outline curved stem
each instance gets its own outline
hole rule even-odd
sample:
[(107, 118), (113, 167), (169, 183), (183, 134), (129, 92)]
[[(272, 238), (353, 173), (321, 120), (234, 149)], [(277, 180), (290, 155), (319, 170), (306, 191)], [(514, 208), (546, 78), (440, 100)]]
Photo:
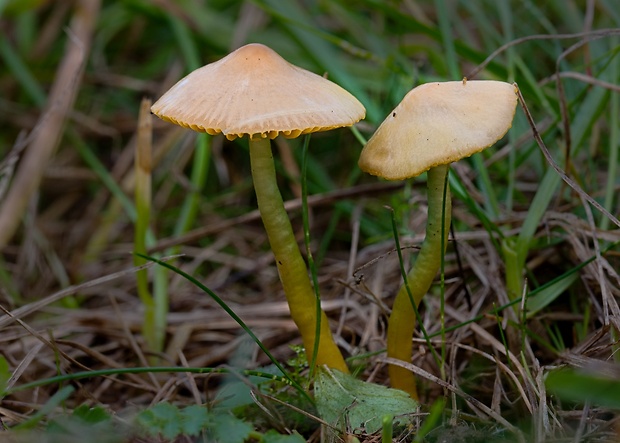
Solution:
[[(425, 239), (414, 264), (408, 275), (406, 284), (401, 287), (397, 295), (388, 321), (387, 338), (387, 356), (411, 363), (412, 353), (412, 345), (411, 341), (414, 333), (417, 307), (424, 296), (428, 291), (441, 265), (442, 256), (445, 252), (451, 219), (451, 200), (446, 178), (450, 165), (441, 165), (428, 170), (427, 186), (428, 200), (428, 216)], [(418, 399), (415, 377), (411, 371), (391, 364), (388, 369), (392, 387), (408, 392), (412, 398)], [(444, 191), (445, 193), (445, 212), (444, 209)], [(442, 222), (442, 214), (446, 215)]]
[[(315, 348), (317, 317), (317, 299), (310, 283), (306, 264), (302, 257), (296, 240), (277, 185), (275, 168), (269, 139), (250, 139), (250, 154), (253, 180), (259, 209), (277, 265), (279, 274), (293, 319), (299, 329), (307, 354), (312, 353)], [(332, 336), (327, 318), (324, 312), (320, 309), (320, 329), (318, 350), (316, 356), (308, 355), (308, 360), (348, 373), (349, 372), (343, 357)]]

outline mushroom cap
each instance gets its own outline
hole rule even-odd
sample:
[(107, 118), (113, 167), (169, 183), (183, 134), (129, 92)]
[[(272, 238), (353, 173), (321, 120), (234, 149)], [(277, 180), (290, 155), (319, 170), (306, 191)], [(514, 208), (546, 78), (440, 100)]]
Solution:
[(152, 106), (151, 111), (159, 117), (176, 124), (213, 135), (222, 133), (230, 140), (247, 134), (251, 137), (274, 138), (280, 134), (290, 139), (306, 133), (322, 131), (354, 124), (365, 116), (365, 108), (353, 95), (329, 80), (289, 63), (268, 47), (261, 44), (249, 44), (236, 50), (220, 60), (197, 69), (178, 82)]
[(511, 126), (515, 112), (517, 100), (515, 85), (498, 81), (462, 81), (426, 83), (410, 91), (396, 108), (390, 113), (364, 147), (359, 158), (359, 167), (365, 172), (391, 180), (399, 180), (417, 176), (433, 167), (453, 162), (483, 150), (502, 138)]

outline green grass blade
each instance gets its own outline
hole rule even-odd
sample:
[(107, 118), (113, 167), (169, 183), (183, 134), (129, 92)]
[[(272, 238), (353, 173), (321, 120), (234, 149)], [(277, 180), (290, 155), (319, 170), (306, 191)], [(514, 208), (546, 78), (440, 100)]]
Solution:
[(308, 148), (310, 140), (310, 135), (306, 135), (303, 142), (301, 170), (302, 214), (304, 237), (304, 241), (306, 250), (308, 265), (312, 279), (313, 287), (316, 299), (316, 318), (315, 339), (314, 346), (309, 363), (310, 367), (310, 379), (313, 375), (316, 368), (316, 358), (320, 344), (321, 318), (322, 317), (321, 302), (318, 279), (318, 272), (313, 257), (311, 248), (310, 235), (309, 216), (307, 200), (308, 194), (307, 178), (308, 154)]
[(463, 202), (471, 213), (476, 217), (490, 235), (491, 240), (498, 248), (499, 246), (496, 239), (497, 237), (502, 238), (503, 234), (497, 225), (489, 217), (485, 211), (470, 194), (460, 180), (457, 174), (449, 174), (449, 181), (451, 193), (455, 199), (456, 197)]
[[(572, 274), (576, 274), (587, 265), (595, 261), (597, 257), (593, 255), (567, 271), (563, 274), (531, 291), (527, 295), (527, 303), (528, 303), (541, 293), (544, 293), (549, 286), (556, 285), (558, 281), (567, 278)], [(469, 320), (450, 327), (446, 328), (446, 333), (451, 332), (469, 324), (477, 322), (488, 316), (492, 316), (501, 315), (502, 311), (512, 306), (516, 307), (521, 301), (520, 297), (513, 300), (503, 305), (493, 309), (487, 312), (476, 316)], [(620, 243), (619, 241), (609, 245), (601, 252), (603, 255), (617, 247)], [(441, 330), (429, 336), (433, 338), (437, 337), (441, 335)]]
[(328, 72), (330, 79), (349, 91), (363, 103), (367, 111), (367, 118), (372, 121), (380, 121), (383, 117), (382, 113), (376, 105), (370, 98), (355, 76), (348, 72), (341, 61), (341, 57), (329, 42), (325, 41), (321, 36), (313, 31), (316, 27), (309, 16), (297, 2), (292, 2), (276, 0), (257, 0), (258, 4), (280, 21), (282, 25), (300, 44), (307, 51), (309, 56), (323, 69)]
[(553, 302), (579, 279), (579, 273), (575, 272), (567, 272), (561, 276), (538, 290), (535, 297), (531, 296), (527, 298), (526, 303), (527, 318), (530, 318)]
[(484, 161), (482, 154), (474, 154), (472, 157), (473, 166), (477, 174), (477, 183), (480, 190), (484, 197), (485, 209), (490, 219), (497, 219), (500, 214), (500, 208), (495, 190), (496, 188), (492, 182), (490, 175)]
[(231, 374), (240, 373), (249, 376), (254, 376), (270, 380), (274, 380), (290, 384), (290, 380), (286, 377), (258, 370), (238, 370), (230, 368), (212, 368), (206, 367), (202, 368), (190, 367), (159, 367), (135, 367), (111, 368), (65, 374), (47, 378), (43, 378), (17, 386), (7, 391), (0, 391), (0, 397), (44, 386), (64, 383), (99, 377), (112, 376), (128, 374), (171, 373), (212, 374)]
[(554, 170), (550, 168), (541, 181), (538, 190), (531, 203), (525, 220), (521, 227), (516, 246), (518, 256), (520, 261), (524, 262), (535, 234), (542, 219), (559, 185), (561, 178)]
[(414, 443), (421, 443), (425, 441), (425, 437), (434, 429), (440, 424), (442, 416), (443, 416), (446, 403), (446, 399), (442, 397), (435, 401), (430, 408), (430, 412), (420, 427), (417, 431), (414, 439)]
[[(393, 238), (395, 243), (395, 249), (397, 253), (401, 276), (411, 304), (415, 313), (416, 320), (419, 326), (425, 340), (428, 348), (431, 352), (438, 367), (440, 368), (444, 366), (442, 362), (430, 340), (430, 337), (427, 332), (425, 327), (417, 305), (414, 300), (408, 281), (408, 273), (405, 268), (402, 253), (395, 214), (393, 208), (387, 208), (390, 212), (391, 217)], [(446, 331), (443, 327), (442, 330), (438, 333), (443, 335)]]
[(620, 410), (620, 380), (616, 377), (608, 377), (599, 372), (594, 369), (590, 371), (586, 370), (561, 369), (549, 373), (545, 383), (547, 390), (565, 400), (578, 403), (584, 403), (588, 402), (594, 406)]
[[(616, 212), (613, 207), (615, 201), (617, 196), (616, 185), (618, 174), (618, 153), (620, 145), (620, 105), (620, 94), (614, 92), (611, 96), (608, 124), (610, 133), (608, 149), (609, 149), (607, 165), (607, 179), (605, 189), (605, 194), (603, 206), (612, 213)], [(616, 62), (612, 63), (610, 77), (616, 84), (620, 84), (620, 63), (617, 59)], [(601, 229), (608, 230), (610, 221), (607, 217), (602, 217), (600, 225)], [(616, 38), (611, 39), (611, 47), (619, 47), (620, 39)], [(616, 52), (615, 58), (620, 57)]]
[(207, 181), (211, 155), (211, 143), (212, 137), (206, 134), (197, 134), (195, 151), (190, 180), (191, 184), (191, 188), (184, 201), (175, 227), (174, 234), (179, 236), (191, 229), (198, 215), (201, 198), (201, 193), (204, 188)]
[(454, 45), (454, 38), (452, 34), (452, 29), (449, 10), (446, 0), (435, 0), (434, 2), (438, 17), (442, 43), (444, 50), (444, 54), (447, 65), (448, 76), (450, 80), (460, 80), (462, 76), (459, 66)]
[[(174, 227), (174, 235), (179, 236), (191, 229), (198, 215), (201, 198), (201, 193), (207, 180), (210, 161), (211, 147), (211, 137), (206, 134), (198, 134), (196, 138), (196, 144), (190, 179), (191, 189), (184, 199), (179, 216)], [(153, 299), (154, 309), (152, 315), (155, 328), (153, 333), (157, 351), (163, 349), (169, 304), (169, 281), (167, 269), (163, 267), (157, 267), (154, 272), (153, 287)], [(169, 16), (168, 21), (185, 61), (186, 65), (191, 72), (201, 67), (200, 52), (188, 27), (178, 18)], [(171, 248), (166, 254), (173, 255), (178, 252), (178, 248)]]
[(199, 288), (206, 293), (249, 335), (270, 360), (282, 373), (291, 383), (295, 387), (301, 392), (308, 396), (303, 389), (290, 375), (281, 364), (270, 352), (261, 341), (237, 314), (216, 294), (195, 278), (178, 268), (156, 258), (147, 255), (137, 254), (143, 258), (156, 263), (178, 274)]
[(41, 108), (45, 105), (47, 98), (46, 94), (21, 58), (14, 50), (5, 36), (0, 36), (0, 54), (5, 64), (12, 73), (15, 79), (17, 79), (27, 94), (36, 105)]
[(75, 388), (72, 386), (64, 386), (57, 391), (40, 409), (26, 420), (12, 428), (14, 430), (20, 430), (31, 429), (48, 416), (67, 399), (74, 392)]
[(71, 140), (82, 159), (88, 166), (98, 177), (115, 198), (120, 202), (128, 217), (134, 223), (137, 219), (137, 211), (132, 201), (125, 193), (120, 186), (111, 175), (106, 168), (92, 151), (90, 147), (76, 134), (69, 134)]
[(192, 36), (189, 30), (180, 19), (178, 19), (172, 16), (168, 16), (170, 25), (172, 27), (173, 33), (176, 39), (189, 71), (197, 70), (201, 65), (199, 52), (193, 41)]
[[(513, 11), (508, 1), (501, 1), (496, 3), (501, 20), (504, 37), (504, 42), (508, 42), (514, 40), (514, 34)], [(513, 204), (514, 191), (516, 186), (516, 153), (514, 149), (509, 151), (508, 161), (507, 187), (506, 189), (506, 200), (505, 205), (508, 210), (512, 210)], [(515, 82), (515, 47), (507, 48), (506, 54), (507, 74), (506, 81), (511, 82)], [(507, 135), (508, 142), (511, 146), (515, 146), (516, 138), (515, 131), (509, 131)]]
[(523, 289), (523, 270), (535, 234), (538, 228), (540, 221), (544, 215), (560, 183), (561, 179), (554, 169), (549, 168), (546, 173), (541, 182), (537, 192), (530, 206), (525, 220), (521, 228), (520, 233), (516, 240), (512, 239), (505, 239), (502, 245), (502, 250), (504, 254), (506, 273), (506, 279), (508, 295), (511, 300), (520, 297)]

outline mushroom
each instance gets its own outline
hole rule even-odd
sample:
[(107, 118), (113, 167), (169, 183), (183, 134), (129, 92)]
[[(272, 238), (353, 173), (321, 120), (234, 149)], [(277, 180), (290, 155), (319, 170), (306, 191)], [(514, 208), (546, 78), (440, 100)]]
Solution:
[[(498, 81), (464, 81), (437, 82), (420, 85), (408, 93), (402, 101), (386, 118), (364, 147), (360, 155), (359, 166), (365, 172), (391, 180), (398, 180), (415, 177), (427, 171), (428, 214), (425, 239), (405, 283), (397, 293), (388, 322), (387, 337), (387, 356), (410, 363), (412, 356), (412, 340), (415, 324), (415, 311), (421, 300), (428, 291), (441, 265), (441, 259), (445, 251), (451, 219), (451, 201), (448, 180), (449, 164), (483, 150), (502, 138), (511, 126), (517, 104), (516, 85)], [(415, 380), (413, 373), (397, 365), (389, 365), (389, 374), (392, 386), (405, 391), (414, 399), (418, 398)]]
[[(317, 307), (317, 299), (311, 285), (306, 265), (298, 246), (276, 182), (276, 175), (270, 140), (280, 135), (291, 139), (303, 134), (352, 125), (365, 116), (365, 108), (356, 98), (339, 86), (320, 76), (288, 63), (273, 50), (261, 44), (247, 44), (218, 61), (197, 69), (178, 82), (150, 108), (158, 117), (176, 124), (213, 135), (221, 133), (229, 140), (248, 135), (252, 175), (259, 209), (275, 259), (292, 317), (298, 328), (310, 361), (348, 373), (348, 368), (332, 336), (325, 313)], [(318, 338), (320, 345), (314, 355), (317, 326), (317, 311), (320, 311), (320, 331)]]

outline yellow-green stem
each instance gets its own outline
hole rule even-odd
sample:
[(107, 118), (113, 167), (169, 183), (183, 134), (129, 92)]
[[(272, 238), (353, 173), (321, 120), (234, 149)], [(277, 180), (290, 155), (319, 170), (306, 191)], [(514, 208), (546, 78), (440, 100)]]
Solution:
[[(291, 315), (299, 330), (309, 361), (312, 361), (312, 352), (315, 345), (317, 320), (316, 297), (309, 278), (306, 264), (301, 254), (296, 240), (277, 185), (275, 168), (269, 139), (256, 138), (250, 140), (250, 154), (253, 180), (259, 209), (276, 262), (280, 277), (291, 313)], [(321, 310), (320, 321), (319, 348), (314, 360), (317, 365), (324, 365), (348, 373), (348, 369), (341, 353), (333, 339), (325, 313)]]
[[(427, 183), (428, 201), (428, 216), (425, 239), (412, 268), (408, 274), (406, 284), (401, 287), (396, 297), (388, 323), (387, 338), (387, 356), (410, 363), (412, 356), (412, 339), (415, 327), (415, 310), (424, 296), (428, 291), (440, 267), (447, 242), (451, 218), (451, 200), (446, 178), (449, 168), (448, 164), (435, 167), (428, 171)], [(395, 388), (408, 392), (412, 398), (418, 399), (415, 377), (411, 371), (391, 364), (389, 370), (391, 385)], [(444, 209), (444, 186), (446, 200)], [(411, 293), (412, 299), (410, 299), (407, 286)], [(442, 214), (446, 215), (442, 222)]]

